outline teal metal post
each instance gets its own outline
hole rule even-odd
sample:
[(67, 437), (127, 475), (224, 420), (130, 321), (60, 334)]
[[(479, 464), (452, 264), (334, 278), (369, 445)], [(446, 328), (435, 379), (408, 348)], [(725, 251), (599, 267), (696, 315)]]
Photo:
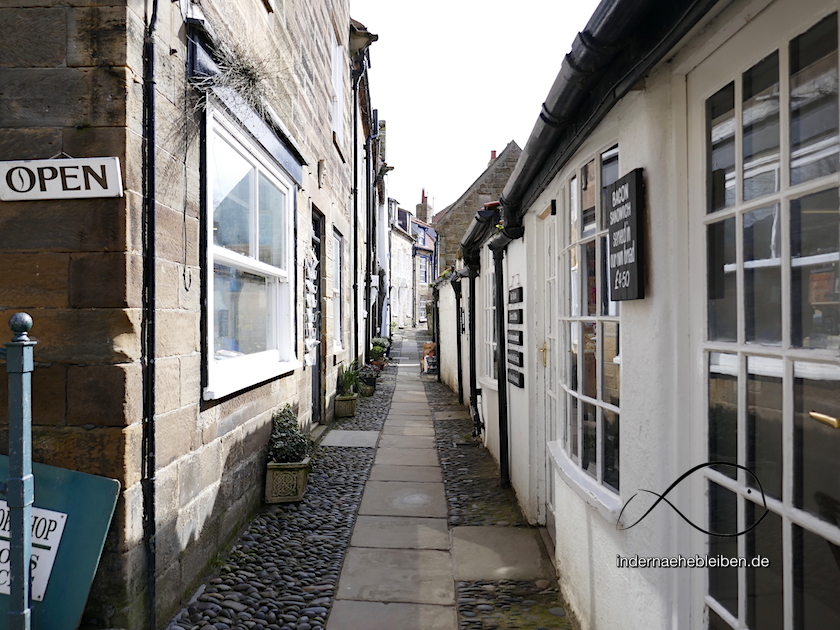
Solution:
[(30, 587), (31, 529), (31, 513), (34, 497), (34, 485), (32, 473), (31, 430), (31, 374), (34, 368), (33, 347), (37, 342), (30, 340), (27, 333), (32, 326), (32, 318), (25, 313), (17, 313), (9, 319), (10, 328), (15, 334), (10, 343), (5, 343), (8, 378), (9, 438), (9, 477), (7, 487), (7, 498), (10, 515), (10, 564), (11, 574), (9, 620), (9, 630), (29, 630), (31, 626)]

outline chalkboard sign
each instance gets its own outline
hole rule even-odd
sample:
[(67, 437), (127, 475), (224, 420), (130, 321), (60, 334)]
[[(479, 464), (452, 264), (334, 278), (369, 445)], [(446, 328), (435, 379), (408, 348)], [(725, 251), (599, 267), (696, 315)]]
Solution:
[(523, 346), (523, 331), (519, 330), (507, 330), (507, 342), (514, 345)]
[(524, 374), (521, 372), (512, 369), (508, 369), (508, 374), (507, 378), (508, 382), (520, 388), (524, 388)]
[(512, 309), (508, 311), (508, 324), (523, 324), (523, 309)]
[(520, 303), (523, 301), (523, 287), (519, 287), (514, 289), (509, 290), (509, 295), (508, 300), (509, 304)]
[(524, 365), (524, 357), (523, 352), (515, 350), (508, 350), (508, 362), (513, 365), (521, 367)]
[(644, 297), (644, 264), (643, 221), (644, 204), (643, 169), (635, 169), (614, 183), (603, 188), (603, 199), (609, 233), (608, 240), (609, 254), (608, 258), (610, 299), (614, 301), (640, 299)]

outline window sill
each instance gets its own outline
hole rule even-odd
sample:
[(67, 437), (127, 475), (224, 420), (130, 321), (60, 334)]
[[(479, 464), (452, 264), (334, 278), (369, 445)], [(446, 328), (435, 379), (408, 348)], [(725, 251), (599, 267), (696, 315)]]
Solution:
[(216, 400), (261, 383), (290, 373), (302, 367), (303, 363), (297, 360), (289, 361), (279, 361), (268, 363), (262, 362), (259, 366), (246, 365), (237, 360), (221, 362), (214, 361), (210, 368), (209, 385), (203, 389), (203, 400)]
[(490, 378), (486, 376), (479, 376), (477, 380), (483, 389), (484, 388), (494, 391), (498, 391), (498, 381)]
[(560, 442), (548, 442), (548, 448), (551, 462), (565, 483), (582, 499), (598, 511), (605, 520), (612, 525), (616, 525), (622, 506), (622, 502), (619, 496), (599, 483), (579, 467), (564, 451)]

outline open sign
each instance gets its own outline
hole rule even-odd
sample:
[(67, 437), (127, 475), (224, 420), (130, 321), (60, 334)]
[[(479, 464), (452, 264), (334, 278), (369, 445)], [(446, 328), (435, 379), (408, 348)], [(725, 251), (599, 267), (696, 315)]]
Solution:
[(103, 157), (101, 158), (78, 158), (0, 162), (0, 200), (7, 201), (109, 197), (122, 197), (123, 190), (118, 157)]

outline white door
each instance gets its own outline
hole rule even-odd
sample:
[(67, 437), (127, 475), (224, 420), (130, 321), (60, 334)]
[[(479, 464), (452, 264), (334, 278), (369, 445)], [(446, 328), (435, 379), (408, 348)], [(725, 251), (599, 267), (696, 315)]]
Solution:
[(695, 518), (715, 534), (744, 532), (765, 514), (759, 481), (769, 510), (753, 531), (730, 537), (697, 535), (692, 552), (741, 559), (747, 566), (711, 568), (701, 573), (693, 592), (692, 628), (795, 630), (840, 628), (840, 430), (840, 305), (840, 204), (838, 200), (838, 57), (836, 4), (809, 0), (775, 2), (758, 14), (688, 75), (689, 189), (693, 376), (693, 431), (696, 461), (723, 462), (704, 471)]

